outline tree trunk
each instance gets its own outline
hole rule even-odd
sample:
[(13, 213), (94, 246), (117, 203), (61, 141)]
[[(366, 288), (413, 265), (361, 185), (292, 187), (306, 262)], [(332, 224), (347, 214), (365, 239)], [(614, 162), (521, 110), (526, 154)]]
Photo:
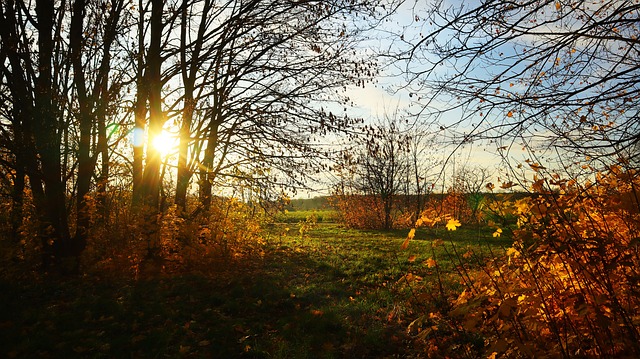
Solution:
[(15, 159), (16, 169), (15, 167), (16, 172), (13, 183), (12, 192), (12, 203), (10, 217), (11, 215), (11, 236), (13, 241), (17, 243), (20, 239), (20, 233), (23, 222), (24, 191), (25, 187), (25, 173), (21, 156), (16, 155)]
[(78, 155), (77, 193), (76, 204), (77, 208), (76, 221), (76, 229), (75, 240), (85, 242), (91, 221), (87, 202), (90, 189), (91, 180), (94, 170), (95, 162), (90, 153), (92, 132), (93, 125), (92, 106), (87, 94), (86, 84), (83, 65), (82, 64), (82, 41), (84, 16), (85, 0), (76, 0), (73, 5), (73, 12), (71, 20), (70, 37), (71, 61), (73, 66), (74, 80), (74, 86), (78, 96), (79, 112), (79, 123), (80, 137), (78, 145)]
[(145, 224), (147, 228), (147, 234), (149, 256), (155, 257), (159, 255), (160, 246), (158, 217), (160, 200), (160, 171), (162, 163), (159, 151), (154, 148), (153, 141), (161, 132), (165, 121), (162, 109), (162, 92), (161, 69), (162, 62), (161, 53), (161, 41), (163, 26), (162, 22), (163, 0), (152, 0), (152, 6), (150, 43), (148, 55), (148, 64), (149, 74), (147, 78), (149, 86), (149, 134), (147, 140), (147, 152), (146, 163), (143, 174), (142, 183), (143, 199), (145, 215)]
[(182, 124), (180, 130), (179, 155), (178, 161), (177, 176), (175, 199), (175, 203), (178, 207), (179, 213), (184, 213), (186, 206), (186, 196), (190, 180), (193, 174), (188, 164), (188, 147), (191, 142), (190, 130), (194, 111), (194, 99), (186, 85), (185, 86), (185, 107), (183, 111), (183, 115)]
[(53, 2), (46, 0), (36, 0), (36, 15), (38, 23), (38, 76), (35, 83), (36, 100), (35, 98), (34, 137), (40, 159), (44, 189), (44, 208), (39, 209), (41, 220), (40, 234), (44, 250), (43, 264), (46, 266), (50, 264), (58, 263), (61, 258), (76, 256), (84, 249), (83, 243), (74, 241), (70, 236), (67, 218), (66, 199), (65, 192), (66, 186), (62, 179), (58, 110), (53, 106), (54, 92), (52, 84), (52, 58), (54, 43), (52, 36), (53, 22), (55, 15)]
[(139, 7), (140, 11), (138, 23), (138, 47), (137, 70), (136, 78), (137, 84), (137, 90), (135, 106), (135, 126), (133, 130), (133, 157), (132, 180), (133, 184), (132, 193), (132, 206), (134, 210), (142, 208), (144, 195), (143, 180), (144, 136), (146, 125), (147, 107), (148, 94), (149, 88), (146, 79), (147, 75), (145, 59), (144, 30), (144, 8), (142, 0), (139, 0)]

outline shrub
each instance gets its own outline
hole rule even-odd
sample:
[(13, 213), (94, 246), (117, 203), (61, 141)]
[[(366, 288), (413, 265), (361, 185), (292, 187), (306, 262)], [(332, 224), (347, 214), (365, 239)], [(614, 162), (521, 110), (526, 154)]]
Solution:
[[(514, 231), (515, 244), (502, 255), (497, 255), (482, 268), (474, 270), (462, 267), (461, 278), (467, 288), (451, 302), (451, 311), (447, 313), (447, 324), (459, 337), (469, 333), (480, 334), (486, 344), (483, 350), (490, 356), (527, 357), (640, 357), (640, 286), (640, 258), (638, 250), (640, 233), (639, 194), (640, 178), (637, 171), (612, 166), (605, 172), (597, 174), (594, 182), (562, 179), (558, 174), (547, 177), (537, 174), (533, 182), (533, 188), (538, 195), (515, 202), (519, 228)], [(437, 332), (422, 337), (428, 342), (437, 336)], [(430, 315), (425, 315), (418, 323), (427, 323)]]

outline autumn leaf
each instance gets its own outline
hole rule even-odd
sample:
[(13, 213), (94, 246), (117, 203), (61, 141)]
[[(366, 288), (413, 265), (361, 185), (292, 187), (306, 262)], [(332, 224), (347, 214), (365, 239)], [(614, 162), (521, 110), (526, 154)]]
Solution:
[(531, 187), (534, 192), (542, 192), (543, 190), (543, 186), (545, 182), (545, 180), (543, 179), (538, 179), (533, 183)]
[(557, 11), (560, 11), (561, 9), (561, 5), (559, 1), (555, 3), (555, 7)]
[(508, 189), (516, 185), (514, 182), (510, 181), (508, 182), (503, 182), (500, 187), (503, 189)]
[(428, 258), (423, 264), (429, 268), (432, 268), (436, 266), (437, 264), (437, 262), (432, 258)]
[(446, 226), (447, 230), (451, 231), (455, 231), (457, 228), (461, 226), (461, 223), (456, 219), (451, 219), (447, 222)]
[(513, 113), (514, 112), (510, 111), (507, 113), (507, 117), (511, 118), (512, 116), (513, 118)]
[(414, 238), (415, 238), (415, 228), (412, 228), (409, 233), (407, 237), (401, 246), (401, 249), (405, 249), (407, 248), (410, 241)]
[(411, 262), (415, 262), (415, 261), (417, 257), (416, 255), (411, 255), (410, 257), (409, 255), (408, 261)]
[(502, 233), (502, 229), (501, 228), (497, 228), (492, 235), (494, 238), (499, 237), (500, 237)]
[(518, 256), (520, 252), (516, 249), (512, 247), (511, 247), (507, 249), (506, 254), (509, 257), (514, 256), (514, 257)]
[(547, 169), (544, 166), (540, 165), (537, 163), (530, 163), (529, 165), (531, 169), (532, 169), (537, 172), (540, 170), (542, 170)]

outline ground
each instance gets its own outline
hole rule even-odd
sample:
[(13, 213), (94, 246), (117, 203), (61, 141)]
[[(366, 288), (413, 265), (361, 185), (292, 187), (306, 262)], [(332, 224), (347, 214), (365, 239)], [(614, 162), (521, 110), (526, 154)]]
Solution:
[[(335, 224), (322, 224), (307, 236), (274, 234), (267, 237), (268, 244), (262, 254), (195, 272), (139, 278), (108, 278), (94, 275), (67, 279), (44, 277), (26, 281), (2, 280), (0, 287), (0, 357), (24, 357), (37, 358), (72, 357), (113, 358), (117, 357), (260, 358), (339, 358), (410, 357), (415, 349), (406, 328), (410, 320), (418, 315), (414, 290), (422, 283), (407, 281), (407, 273), (427, 281), (434, 272), (422, 263), (430, 256), (428, 240), (414, 241), (408, 249), (401, 249), (407, 231), (383, 232), (364, 232), (344, 229)], [(421, 232), (417, 237), (429, 236)]]

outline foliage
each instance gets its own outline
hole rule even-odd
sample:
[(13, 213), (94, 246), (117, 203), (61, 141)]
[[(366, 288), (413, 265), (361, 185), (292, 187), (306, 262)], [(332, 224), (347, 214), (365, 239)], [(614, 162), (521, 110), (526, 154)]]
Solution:
[(366, 229), (380, 229), (384, 221), (384, 213), (383, 206), (378, 197), (373, 196), (350, 194), (337, 194), (329, 198), (329, 200), (339, 214), (339, 221), (344, 224), (349, 228)]
[[(640, 315), (638, 295), (639, 259), (637, 250), (640, 225), (638, 194), (640, 179), (636, 170), (625, 170), (619, 166), (611, 166), (607, 172), (597, 174), (594, 182), (567, 180), (557, 175), (544, 176), (537, 172), (532, 185), (538, 196), (525, 198), (512, 203), (518, 216), (518, 227), (514, 232), (514, 243), (504, 254), (495, 253), (480, 270), (461, 265), (459, 273), (465, 288), (460, 295), (449, 300), (450, 312), (426, 314), (417, 321), (421, 326), (437, 322), (453, 330), (448, 334), (440, 329), (433, 329), (421, 335), (430, 350), (451, 355), (453, 349), (437, 346), (438, 342), (461, 336), (480, 335), (479, 345), (455, 347), (459, 354), (474, 355), (482, 351), (489, 355), (540, 357), (544, 356), (579, 357), (631, 357), (639, 355), (638, 334)], [(494, 233), (499, 235), (503, 232), (499, 228)]]

